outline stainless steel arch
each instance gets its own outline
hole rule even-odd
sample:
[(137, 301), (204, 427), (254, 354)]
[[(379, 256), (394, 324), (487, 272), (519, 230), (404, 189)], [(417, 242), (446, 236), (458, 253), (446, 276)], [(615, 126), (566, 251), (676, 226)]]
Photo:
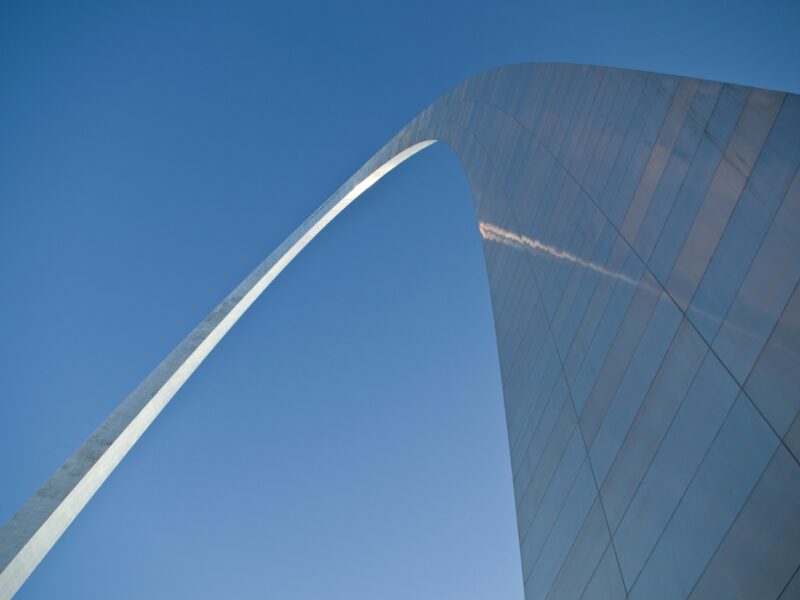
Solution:
[(147, 428), (216, 345), (277, 276), (312, 239), (345, 208), (385, 174), (410, 157), (435, 142), (423, 141), (395, 151), (379, 153), (385, 161), (369, 168), (363, 168), (322, 205), (228, 295), (147, 377), (0, 531), (0, 598), (9, 598), (14, 594)]
[[(800, 382), (799, 291), (800, 178), (797, 174), (800, 102), (796, 96), (692, 79), (597, 67), (544, 64), (504, 67), (477, 76), (445, 94), (400, 131), (271, 254), (180, 343), (0, 531), (0, 599), (13, 595), (171, 398), (236, 321), (305, 245), (348, 205), (391, 169), (439, 139), (460, 156), (473, 191), (490, 281), (504, 391), (526, 597), (590, 597), (599, 590), (622, 597), (680, 597), (725, 589), (772, 598), (800, 582), (795, 572), (800, 562), (800, 495)], [(761, 553), (742, 550), (755, 526), (768, 549)], [(691, 456), (680, 456), (682, 440), (698, 442)], [(693, 527), (703, 532), (704, 546), (690, 535)]]

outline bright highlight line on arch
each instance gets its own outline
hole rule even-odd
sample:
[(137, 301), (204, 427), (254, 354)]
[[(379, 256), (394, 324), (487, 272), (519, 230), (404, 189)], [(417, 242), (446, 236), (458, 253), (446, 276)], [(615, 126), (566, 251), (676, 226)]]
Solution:
[(415, 154), (433, 144), (436, 140), (427, 140), (411, 145), (395, 154), (354, 184), (343, 196), (342, 191), (353, 182), (353, 177), (328, 199), (211, 312), (146, 378), (15, 515), (0, 531), (0, 600), (5, 600), (13, 596), (124, 457), (176, 393), (224, 336), (270, 284), (313, 238), (350, 204), (391, 170)]

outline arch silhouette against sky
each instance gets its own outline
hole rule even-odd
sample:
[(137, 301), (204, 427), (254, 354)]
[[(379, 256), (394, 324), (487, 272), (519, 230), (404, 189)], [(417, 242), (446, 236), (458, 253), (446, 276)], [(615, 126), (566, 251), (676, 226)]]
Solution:
[(707, 81), (601, 67), (541, 64), (504, 67), (476, 76), (443, 95), (388, 142), (243, 281), (116, 409), (0, 532), (0, 598), (12, 596), (167, 403), (230, 328), (292, 259), (338, 214), (392, 168), (438, 140), (448, 144), (462, 160), (473, 194), (489, 277), (503, 384), (525, 589), (527, 598), (592, 596), (597, 590), (630, 597), (682, 597), (727, 591), (776, 598), (798, 581), (800, 558), (800, 420), (800, 336), (797, 325), (800, 314), (800, 174), (800, 101), (797, 96)]

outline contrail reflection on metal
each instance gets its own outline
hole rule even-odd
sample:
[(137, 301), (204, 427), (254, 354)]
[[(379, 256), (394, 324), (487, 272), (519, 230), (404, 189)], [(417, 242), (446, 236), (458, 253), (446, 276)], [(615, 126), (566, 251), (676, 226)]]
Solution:
[(543, 243), (492, 224), (481, 221), (479, 225), (480, 234), (484, 239), (520, 249), (544, 254), (555, 259), (570, 262), (604, 275), (617, 279), (632, 286), (636, 286), (640, 283), (621, 273), (613, 272), (600, 265), (587, 261), (568, 252)]

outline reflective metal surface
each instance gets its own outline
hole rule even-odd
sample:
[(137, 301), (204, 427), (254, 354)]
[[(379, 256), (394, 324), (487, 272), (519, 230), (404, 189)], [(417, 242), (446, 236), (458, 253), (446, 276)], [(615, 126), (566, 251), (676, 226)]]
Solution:
[(156, 415), (234, 322), (310, 239), (380, 176), (436, 139), (446, 143), (460, 157), (471, 185), (490, 283), (504, 393), (526, 598), (790, 598), (800, 589), (800, 254), (800, 97), (780, 93), (685, 78), (588, 66), (541, 64), (506, 67), (483, 73), (448, 92), (417, 117), (360, 169), (181, 344), (0, 533), (0, 598), (12, 595)]

